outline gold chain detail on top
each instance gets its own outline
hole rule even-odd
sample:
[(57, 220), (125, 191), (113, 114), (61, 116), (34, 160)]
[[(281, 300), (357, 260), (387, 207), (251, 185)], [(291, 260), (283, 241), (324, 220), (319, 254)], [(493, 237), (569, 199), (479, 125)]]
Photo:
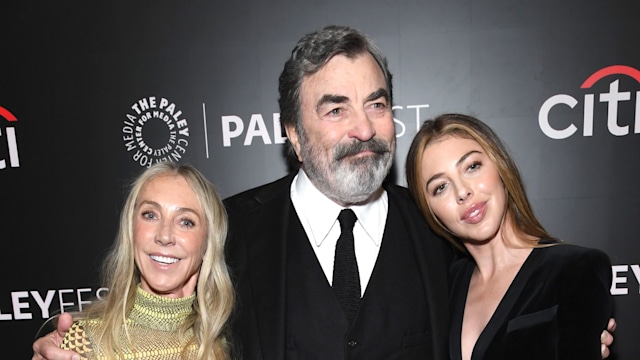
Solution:
[[(185, 298), (169, 298), (147, 293), (138, 287), (133, 308), (127, 319), (129, 330), (133, 344), (131, 348), (124, 349), (124, 353), (118, 355), (119, 359), (153, 360), (168, 359), (183, 359), (182, 354), (188, 359), (195, 358), (198, 348), (197, 344), (193, 341), (194, 335), (191, 329), (182, 338), (178, 333), (181, 324), (191, 312), (195, 294)], [(63, 349), (76, 351), (85, 359), (105, 359), (104, 352), (99, 343), (94, 342), (102, 320), (96, 319), (77, 320), (65, 337), (61, 346)], [(128, 343), (123, 332), (120, 340), (122, 344)]]

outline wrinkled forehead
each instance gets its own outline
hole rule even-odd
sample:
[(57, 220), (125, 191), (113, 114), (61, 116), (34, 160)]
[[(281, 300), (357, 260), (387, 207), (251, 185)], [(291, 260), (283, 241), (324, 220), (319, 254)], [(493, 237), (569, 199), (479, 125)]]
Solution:
[(306, 74), (302, 79), (299, 96), (301, 100), (312, 93), (318, 93), (322, 96), (326, 94), (339, 95), (356, 87), (372, 93), (381, 89), (385, 91), (389, 97), (389, 89), (382, 70), (375, 60), (367, 51), (356, 56), (351, 57), (340, 54), (334, 56), (325, 63), (315, 72)]

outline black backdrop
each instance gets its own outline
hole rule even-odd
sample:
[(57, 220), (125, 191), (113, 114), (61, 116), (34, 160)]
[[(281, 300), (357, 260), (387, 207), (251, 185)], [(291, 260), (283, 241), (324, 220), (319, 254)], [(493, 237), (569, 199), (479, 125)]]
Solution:
[[(277, 77), (293, 45), (303, 34), (331, 23), (356, 27), (372, 35), (387, 56), (394, 76), (398, 154), (393, 179), (403, 185), (404, 156), (420, 121), (444, 112), (466, 112), (487, 121), (506, 140), (519, 164), (538, 216), (552, 233), (574, 243), (601, 248), (612, 258), (618, 328), (613, 359), (639, 359), (640, 263), (637, 222), (640, 215), (637, 156), (640, 145), (640, 29), (637, 25), (640, 3), (634, 0), (486, 1), (389, 1), (377, 0), (333, 1), (236, 1), (186, 2), (153, 1), (91, 2), (11, 1), (0, 6), (0, 190), (2, 254), (0, 296), (0, 327), (4, 352), (16, 358), (29, 358), (38, 327), (56, 311), (77, 307), (98, 292), (98, 267), (114, 236), (127, 182), (149, 161), (165, 158), (196, 164), (225, 197), (282, 176), (287, 171), (278, 124)], [(592, 74), (597, 77), (594, 84), (582, 85)]]

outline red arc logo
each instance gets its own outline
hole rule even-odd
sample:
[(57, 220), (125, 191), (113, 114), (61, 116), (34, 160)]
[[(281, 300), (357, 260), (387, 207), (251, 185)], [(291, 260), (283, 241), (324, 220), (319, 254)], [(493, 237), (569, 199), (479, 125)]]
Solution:
[(0, 116), (11, 122), (13, 122), (17, 121), (17, 119), (10, 111), (5, 108), (1, 106), (0, 107)]
[(624, 65), (613, 65), (601, 69), (597, 71), (587, 78), (583, 83), (580, 88), (589, 88), (595, 84), (596, 82), (605, 77), (611, 75), (618, 75), (616, 74), (626, 75), (633, 78), (640, 83), (640, 71), (632, 67)]

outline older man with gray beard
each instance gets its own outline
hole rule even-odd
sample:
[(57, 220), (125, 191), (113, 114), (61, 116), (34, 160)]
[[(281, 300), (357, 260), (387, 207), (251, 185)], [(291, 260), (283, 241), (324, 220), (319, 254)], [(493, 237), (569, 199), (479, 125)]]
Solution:
[[(231, 232), (228, 242), (228, 258), (237, 287), (239, 299), (232, 327), (239, 354), (248, 359), (447, 359), (448, 309), (447, 270), (453, 251), (429, 230), (404, 188), (383, 183), (390, 170), (395, 152), (395, 131), (393, 119), (391, 78), (385, 58), (367, 36), (351, 28), (331, 26), (304, 36), (294, 49), (280, 76), (280, 99), (281, 121), (290, 144), (291, 153), (300, 165), (299, 170), (270, 184), (241, 193), (226, 200)], [(339, 219), (345, 209), (354, 222), (342, 231)], [(346, 251), (340, 250), (343, 231), (352, 240)]]

